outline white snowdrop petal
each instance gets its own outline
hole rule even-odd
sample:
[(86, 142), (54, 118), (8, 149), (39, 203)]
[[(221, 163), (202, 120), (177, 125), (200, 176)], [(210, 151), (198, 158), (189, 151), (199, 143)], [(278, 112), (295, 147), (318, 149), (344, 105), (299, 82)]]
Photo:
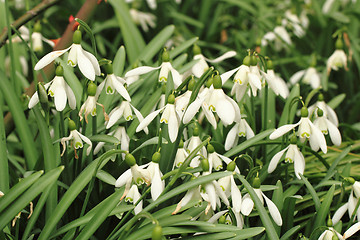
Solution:
[(203, 99), (200, 99), (198, 98), (190, 104), (186, 110), (183, 117), (183, 123), (186, 124), (190, 122), (195, 115), (199, 110), (203, 101)]
[[(141, 196), (138, 190), (138, 188), (135, 183), (133, 186), (135, 188), (134, 193), (133, 203), (135, 204), (140, 198)], [(134, 211), (134, 213), (137, 214), (141, 212), (142, 210), (143, 205), (143, 201), (142, 200), (135, 206)]]
[(166, 107), (164, 107), (151, 113), (142, 121), (140, 123), (136, 129), (136, 132), (138, 132), (142, 130), (149, 125), (154, 118), (160, 113), (160, 111), (164, 109)]
[(222, 121), (225, 125), (229, 125), (234, 122), (235, 118), (235, 111), (232, 104), (224, 98), (223, 99), (219, 99), (217, 100), (215, 108), (216, 108), (216, 112)]
[(325, 138), (321, 131), (309, 120), (310, 121), (308, 121), (311, 128), (312, 135), (314, 135), (320, 147), (324, 154), (328, 153), (327, 152), (327, 147)]
[(237, 68), (236, 68), (227, 72), (224, 73), (220, 75), (222, 81), (222, 85), (223, 84), (236, 72), (241, 68), (239, 67)]
[(207, 196), (208, 194), (210, 204), (211, 204), (213, 210), (217, 209), (216, 208), (216, 196), (217, 196), (216, 194), (214, 185), (210, 183), (206, 184), (205, 185), (205, 189)]
[(57, 111), (61, 111), (65, 108), (67, 100), (67, 95), (64, 86), (64, 84), (60, 84), (55, 90), (54, 88), (54, 100), (55, 106)]
[(272, 217), (274, 221), (278, 226), (282, 226), (282, 218), (280, 213), (276, 205), (268, 198), (267, 198), (265, 194), (262, 194), (268, 207), (270, 214)]
[(97, 76), (100, 76), (101, 72), (100, 67), (98, 61), (94, 55), (89, 52), (85, 50), (83, 50), (83, 53), (86, 57), (91, 63), (93, 67), (94, 71)]
[(71, 48), (71, 45), (70, 47), (63, 50), (54, 51), (47, 54), (42, 58), (38, 61), (34, 68), (34, 70), (39, 70), (43, 68), (52, 62), (57, 58), (59, 57)]
[(300, 80), (304, 75), (306, 71), (307, 70), (302, 70), (297, 72), (291, 77), (290, 78), (290, 83), (293, 85), (300, 81)]
[(344, 233), (343, 238), (346, 239), (350, 237), (358, 231), (360, 230), (360, 222), (358, 222), (354, 224)]
[[(144, 118), (140, 111), (135, 108), (131, 103), (130, 105), (139, 121), (140, 122), (141, 122), (145, 119)], [(149, 132), (147, 127), (146, 127), (143, 129), (146, 134), (150, 133)]]
[(244, 121), (246, 129), (246, 138), (249, 139), (255, 136), (255, 135), (252, 129), (249, 125), (245, 119)]
[(240, 212), (241, 210), (242, 200), (241, 193), (235, 182), (233, 177), (231, 175), (231, 197), (232, 201), (233, 209), (235, 212)]
[(293, 129), (301, 123), (299, 122), (295, 124), (290, 124), (284, 125), (278, 128), (271, 134), (270, 133), (269, 139), (273, 140), (278, 138), (282, 136), (288, 132), (292, 129)]
[(272, 173), (276, 168), (281, 158), (285, 152), (289, 147), (289, 146), (287, 147), (274, 155), (269, 164), (268, 169), (268, 173)]
[(246, 194), (242, 200), (241, 208), (241, 212), (244, 216), (248, 216), (250, 214), (253, 209), (254, 205), (254, 203), (249, 194)]
[[(91, 143), (90, 139), (83, 135), (79, 132), (78, 133), (81, 139), (89, 145), (89, 147), (87, 149), (87, 155), (89, 155), (92, 147), (92, 141)], [(76, 129), (75, 131), (77, 131)]]
[(216, 223), (217, 220), (227, 212), (228, 212), (228, 210), (225, 210), (218, 212), (213, 215), (207, 222), (212, 223)]
[(125, 74), (126, 79), (128, 77), (134, 76), (141, 75), (142, 75), (158, 69), (160, 69), (161, 66), (157, 67), (141, 66), (143, 67), (139, 67), (131, 70)]
[(341, 145), (342, 140), (341, 137), (340, 131), (338, 129), (332, 122), (327, 119), (326, 120), (329, 132), (330, 137), (332, 142), (337, 146)]
[(84, 51), (80, 46), (78, 49), (77, 47), (77, 51), (78, 65), (80, 70), (83, 75), (90, 80), (94, 81), (95, 79), (95, 71), (93, 66), (90, 60), (85, 56), (83, 51)]
[(248, 75), (250, 85), (251, 84), (258, 89), (261, 89), (261, 83), (260, 79), (256, 74), (250, 73)]
[(182, 78), (178, 71), (172, 67), (170, 70), (171, 72), (174, 85), (175, 89), (176, 88), (180, 86), (182, 82)]
[(204, 101), (202, 105), (203, 112), (205, 115), (205, 116), (209, 122), (214, 128), (215, 130), (217, 127), (217, 123), (214, 115), (209, 108), (208, 106)]
[(295, 174), (298, 179), (302, 179), (301, 178), (299, 174), (303, 175), (304, 174), (305, 166), (305, 161), (304, 157), (297, 147), (298, 146), (294, 146), (297, 148), (294, 151), (295, 155), (294, 160), (294, 168)]
[(228, 133), (228, 134), (225, 141), (225, 146), (224, 146), (226, 151), (230, 150), (233, 147), (238, 134), (237, 130), (238, 128), (238, 123), (236, 123), (231, 129)]
[(70, 86), (65, 83), (65, 90), (68, 98), (68, 102), (71, 109), (75, 109), (76, 107), (76, 99), (75, 95), (73, 91), (70, 87)]
[(131, 101), (131, 98), (128, 92), (125, 88), (119, 81), (115, 80), (116, 81), (113, 81), (114, 86), (116, 90), (122, 97), (128, 101)]
[(206, 58), (205, 59), (209, 62), (213, 63), (217, 63), (222, 61), (228, 58), (234, 57), (236, 54), (236, 52), (234, 51), (229, 51), (225, 53), (217, 58), (213, 59), (213, 60)]
[(163, 190), (162, 186), (163, 186), (161, 179), (160, 172), (159, 174), (159, 169), (154, 172), (154, 176), (152, 177), (151, 190), (151, 196), (154, 202), (158, 197), (159, 197)]
[(347, 203), (343, 205), (342, 205), (334, 214), (332, 218), (333, 225), (336, 225), (346, 212), (348, 209), (348, 203)]
[(39, 97), (37, 92), (35, 92), (32, 97), (31, 97), (29, 102), (28, 104), (28, 108), (30, 109), (34, 107), (39, 101)]
[(123, 108), (119, 107), (121, 108), (116, 108), (116, 110), (114, 109), (109, 116), (109, 120), (106, 126), (106, 129), (108, 129), (112, 127), (123, 115)]
[(337, 127), (339, 122), (338, 121), (337, 115), (336, 114), (334, 110), (330, 107), (326, 105), (325, 107), (327, 112), (327, 116), (330, 121)]
[(171, 111), (169, 119), (168, 128), (169, 135), (171, 142), (175, 142), (177, 138), (179, 125), (177, 117), (175, 110), (175, 106), (173, 105), (171, 105)]

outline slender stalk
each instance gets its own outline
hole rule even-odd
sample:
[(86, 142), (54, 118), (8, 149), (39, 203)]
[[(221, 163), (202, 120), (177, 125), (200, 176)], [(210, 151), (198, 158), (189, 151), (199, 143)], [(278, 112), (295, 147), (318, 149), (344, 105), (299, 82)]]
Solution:
[(0, 190), (6, 194), (9, 188), (9, 173), (7, 153), (6, 139), (5, 130), (3, 119), (3, 109), (4, 103), (3, 98), (1, 92), (0, 93)]

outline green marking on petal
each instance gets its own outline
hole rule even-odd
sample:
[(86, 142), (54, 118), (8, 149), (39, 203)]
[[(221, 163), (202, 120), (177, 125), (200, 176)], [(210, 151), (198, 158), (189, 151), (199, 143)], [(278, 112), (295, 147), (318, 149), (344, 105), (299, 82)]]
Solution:
[(209, 110), (213, 111), (211, 112), (216, 112), (216, 108), (212, 105), (210, 105), (209, 108)]
[(289, 163), (293, 163), (293, 159), (289, 158), (285, 158), (285, 162)]
[(96, 108), (94, 108), (91, 113), (92, 116), (95, 116), (96, 114)]
[(82, 142), (76, 142), (74, 146), (75, 148), (76, 149), (84, 147), (83, 146)]
[(163, 117), (160, 121), (160, 123), (163, 123), (168, 124), (168, 120), (164, 118)]
[(145, 181), (143, 179), (139, 177), (139, 178), (136, 179), (136, 183), (137, 185), (141, 185), (145, 183)]
[(133, 198), (129, 197), (126, 197), (125, 200), (125, 202), (128, 202), (133, 203)]
[(106, 93), (109, 94), (113, 94), (114, 92), (114, 91), (109, 85), (106, 90)]
[(238, 136), (241, 137), (246, 137), (246, 136), (245, 132), (239, 132)]
[(176, 167), (180, 167), (183, 163), (184, 162), (180, 162), (176, 164)]
[(167, 82), (167, 78), (165, 77), (160, 77), (159, 82)]
[(225, 189), (221, 184), (220, 187), (221, 187), (224, 192), (225, 190)]
[(322, 133), (326, 135), (328, 134), (328, 131), (327, 130), (323, 130)]
[(305, 131), (302, 135), (301, 133), (301, 137), (304, 138), (306, 137), (307, 138), (311, 137), (310, 136), (310, 134), (306, 132)]
[(54, 97), (54, 92), (53, 92), (49, 90), (49, 93), (48, 94), (52, 97)]
[(73, 67), (77, 66), (76, 65), (72, 60), (68, 60), (68, 65), (71, 65)]
[(124, 118), (126, 119), (124, 120), (129, 121), (133, 119), (133, 117), (134, 116), (130, 115)]

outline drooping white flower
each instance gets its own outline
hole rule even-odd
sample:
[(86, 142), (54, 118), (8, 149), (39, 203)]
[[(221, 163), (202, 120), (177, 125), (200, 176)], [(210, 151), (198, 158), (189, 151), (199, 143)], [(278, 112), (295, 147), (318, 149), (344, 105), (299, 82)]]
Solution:
[[(39, 22), (37, 23), (36, 23), (33, 30), (34, 30), (31, 35), (32, 47), (35, 52), (39, 52), (43, 51), (43, 42), (45, 42), (51, 46), (52, 47), (56, 46), (54, 45), (56, 44), (52, 41), (42, 36), (41, 32), (41, 27)], [(21, 40), (22, 37), (24, 41), (30, 41), (30, 33), (28, 28), (24, 26), (22, 26), (19, 28), (19, 32), (21, 33), (21, 38), (17, 36), (11, 39), (12, 42), (17, 42), (21, 43), (23, 41)]]
[[(137, 203), (141, 196), (139, 192), (138, 188), (136, 184), (133, 184), (127, 193), (125, 197), (125, 202), (128, 202), (133, 204), (134, 205)], [(143, 200), (142, 200), (135, 206), (134, 211), (135, 215), (142, 211), (143, 205)]]
[(334, 237), (340, 240), (344, 240), (344, 239), (341, 234), (337, 232), (334, 228), (330, 227), (322, 233), (319, 237), (318, 240), (330, 240), (334, 239)]
[[(195, 150), (202, 142), (199, 136), (199, 128), (197, 127), (196, 126), (193, 130), (193, 134), (191, 138), (187, 141), (187, 148), (186, 146), (187, 151), (189, 154)], [(190, 167), (195, 168), (199, 166), (200, 164), (200, 157), (206, 158), (207, 156), (207, 152), (205, 147), (203, 147), (196, 153), (197, 155), (191, 161), (189, 165)], [(197, 175), (199, 174), (194, 174)]]
[(255, 136), (254, 132), (253, 131), (247, 122), (244, 118), (241, 118), (240, 121), (235, 123), (235, 124), (228, 133), (228, 134), (225, 141), (225, 146), (224, 146), (226, 151), (230, 150), (233, 147), (237, 145), (238, 139), (240, 137), (246, 137), (246, 139), (249, 139)]
[(81, 33), (79, 29), (74, 32), (73, 43), (70, 47), (63, 50), (54, 51), (47, 54), (42, 58), (38, 62), (35, 66), (33, 70), (39, 70), (43, 68), (62, 55), (69, 50), (68, 60), (68, 64), (74, 68), (77, 64), (81, 72), (84, 76), (90, 80), (95, 81), (95, 75), (99, 76), (101, 73), (100, 69), (99, 64), (95, 56), (88, 52), (83, 49), (81, 45)]
[(156, 22), (155, 24), (156, 18), (156, 16), (150, 13), (144, 12), (142, 12), (136, 9), (132, 8), (129, 11), (131, 17), (135, 24), (140, 25), (143, 30), (143, 31), (148, 32), (149, 28), (149, 27), (154, 28), (156, 27)]
[(262, 71), (261, 72), (265, 79), (268, 84), (269, 87), (273, 90), (276, 95), (279, 95), (285, 99), (287, 98), (289, 94), (289, 90), (284, 80), (280, 77), (276, 75), (273, 69), (272, 63), (273, 62), (269, 60), (267, 61), (268, 65), (268, 68), (266, 73)]
[(318, 117), (314, 120), (314, 125), (318, 127), (324, 135), (329, 135), (332, 142), (337, 146), (339, 146), (341, 143), (341, 136), (340, 132), (336, 126), (323, 115), (323, 111), (320, 109), (318, 109), (317, 112)]
[(292, 45), (292, 42), (290, 37), (287, 31), (284, 26), (278, 26), (274, 28), (273, 32), (269, 32), (264, 35), (261, 41), (261, 45), (263, 46), (267, 46), (268, 44), (268, 42), (274, 42), (275, 44), (275, 48), (278, 52), (279, 51), (283, 49), (287, 49), (288, 47), (288, 45)]
[(152, 157), (152, 161), (150, 162), (148, 167), (147, 170), (149, 171), (151, 179), (151, 196), (153, 201), (155, 201), (160, 195), (163, 191), (165, 187), (165, 181), (161, 179), (163, 175), (161, 171), (160, 170), (159, 164), (160, 158), (161, 157), (159, 152), (155, 152)]
[[(120, 105), (120, 106), (114, 108), (109, 114), (109, 119), (106, 125), (106, 129), (107, 129), (111, 128), (122, 116), (127, 121), (129, 121), (133, 119), (133, 111), (140, 122), (144, 120), (144, 118), (140, 112), (140, 111), (135, 108), (130, 102), (126, 101), (122, 101)], [(146, 127), (143, 129), (146, 134), (148, 134), (148, 128)]]
[(76, 150), (80, 148), (83, 148), (83, 141), (89, 145), (89, 146), (87, 149), (86, 154), (89, 155), (91, 151), (92, 146), (92, 142), (85, 136), (76, 130), (76, 125), (74, 121), (70, 120), (69, 119), (69, 124), (68, 126), (70, 131), (70, 135), (68, 137), (64, 137), (61, 139), (61, 143), (63, 147), (63, 152), (62, 150), (61, 156), (65, 153), (66, 147), (66, 142), (71, 140), (72, 142), (73, 147), (75, 151), (75, 158), (77, 159), (78, 157), (76, 153)]
[(317, 114), (317, 110), (318, 108), (322, 110), (323, 112), (323, 116), (327, 118), (329, 120), (337, 127), (339, 123), (338, 118), (335, 111), (328, 105), (325, 103), (323, 94), (320, 93), (318, 96), (318, 101), (313, 105), (308, 108), (310, 117), (314, 112), (316, 117), (318, 116)]
[(219, 57), (212, 60), (205, 57), (201, 54), (201, 49), (196, 45), (194, 45), (193, 52), (194, 52), (194, 56), (193, 59), (198, 61), (192, 68), (191, 70), (195, 77), (200, 78), (203, 74), (209, 67), (207, 63), (208, 62), (213, 63), (217, 63), (222, 61), (228, 58), (230, 58), (236, 55), (236, 52), (234, 51), (229, 51), (225, 53)]
[(268, 173), (272, 173), (276, 168), (281, 158), (284, 154), (286, 151), (285, 158), (285, 162), (294, 163), (294, 170), (295, 174), (298, 179), (302, 179), (301, 178), (299, 174), (303, 175), (304, 174), (305, 166), (305, 159), (303, 155), (300, 151), (296, 143), (297, 143), (297, 139), (295, 135), (290, 139), (290, 145), (286, 147), (286, 148), (275, 154), (271, 160), (269, 165), (268, 168)]
[(184, 143), (182, 139), (181, 138), (179, 145), (179, 146), (176, 153), (174, 162), (172, 170), (176, 167), (180, 167), (183, 163), (189, 154), (188, 153), (184, 148)]
[(185, 195), (180, 201), (177, 205), (176, 208), (172, 214), (173, 215), (179, 212), (181, 209), (183, 207), (192, 201), (197, 201), (199, 205), (200, 205), (202, 201), (202, 197), (200, 193), (201, 185), (198, 186), (188, 190)]
[[(260, 181), (258, 186), (254, 186), (253, 190), (254, 190), (261, 203), (264, 204), (264, 199), (267, 206), (268, 206), (269, 212), (274, 221), (278, 226), (282, 226), (282, 218), (280, 213), (276, 205), (264, 194), (260, 188)], [(250, 195), (251, 194), (246, 193), (242, 199), (241, 209), (241, 213), (246, 216), (248, 216), (252, 211), (254, 207), (254, 202)]]
[(176, 112), (174, 103), (175, 101), (175, 96), (171, 93), (168, 98), (168, 103), (163, 107), (151, 113), (143, 120), (140, 123), (136, 129), (136, 133), (142, 130), (149, 125), (154, 118), (162, 111), (164, 111), (163, 112), (160, 119), (160, 123), (163, 123), (168, 124), (168, 129), (169, 135), (171, 142), (175, 142), (177, 138), (178, 133), (179, 125), (180, 124), (178, 115)]
[(291, 10), (287, 10), (285, 13), (285, 19), (283, 19), (282, 24), (284, 26), (289, 26), (293, 31), (296, 36), (300, 38), (304, 36), (305, 34), (305, 32), (303, 28), (304, 27), (301, 22), (301, 21), (298, 16), (292, 13)]
[(175, 88), (176, 88), (181, 85), (182, 81), (182, 77), (178, 71), (171, 65), (170, 60), (169, 53), (166, 51), (164, 51), (162, 57), (163, 62), (162, 63), (159, 67), (154, 67), (144, 66), (133, 69), (126, 73), (125, 76), (126, 78), (129, 77), (141, 75), (160, 69), (160, 71), (158, 79), (159, 82), (167, 82), (169, 72), (171, 72), (172, 77)]
[(280, 137), (288, 132), (298, 126), (298, 134), (300, 138), (300, 140), (304, 141), (306, 137), (307, 139), (308, 137), (312, 150), (317, 151), (318, 151), (320, 147), (321, 149), (326, 155), (327, 151), (327, 147), (325, 138), (321, 131), (312, 123), (308, 117), (308, 111), (306, 107), (301, 108), (301, 118), (299, 122), (294, 124), (288, 124), (280, 127), (273, 132), (269, 137), (271, 139), (275, 139), (279, 137)]
[(105, 117), (105, 121), (108, 121), (109, 119), (108, 115), (106, 114), (105, 109), (103, 105), (97, 102), (97, 98), (96, 94), (97, 86), (92, 82), (90, 82), (87, 89), (88, 97), (81, 107), (79, 113), (80, 120), (81, 122), (83, 118), (83, 114), (84, 112), (86, 124), (88, 121), (87, 117), (90, 113), (93, 116), (97, 115), (96, 114), (96, 105), (98, 105), (102, 107), (104, 116)]
[(176, 110), (178, 114), (180, 119), (181, 119), (185, 111), (189, 104), (190, 98), (192, 94), (192, 90), (193, 90), (195, 84), (195, 80), (193, 79), (191, 79), (188, 84), (188, 89), (186, 92), (175, 98), (175, 102)]
[[(112, 136), (118, 139), (119, 140), (119, 144), (121, 144), (120, 150), (129, 151), (129, 147), (130, 139), (126, 132), (126, 131), (125, 127), (121, 126), (117, 126), (116, 130), (110, 132), (106, 135)], [(94, 155), (96, 155), (105, 144), (105, 142), (99, 142), (94, 149)], [(125, 156), (124, 154), (123, 156)]]
[(340, 67), (341, 68), (345, 68), (346, 71), (347, 69), (347, 58), (345, 53), (344, 50), (340, 49), (336, 49), (332, 55), (328, 58), (327, 63), (327, 72), (329, 75), (331, 70), (338, 71)]
[(320, 77), (320, 75), (314, 67), (310, 67), (306, 69), (296, 72), (290, 79), (291, 84), (295, 85), (298, 82), (302, 79), (302, 82), (306, 84), (308, 84), (314, 89), (319, 88), (321, 84)]

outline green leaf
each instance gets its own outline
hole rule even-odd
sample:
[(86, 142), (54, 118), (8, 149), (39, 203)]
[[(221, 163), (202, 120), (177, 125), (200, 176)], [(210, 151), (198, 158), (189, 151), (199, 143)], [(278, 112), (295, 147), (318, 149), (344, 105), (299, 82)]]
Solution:
[(280, 240), (284, 240), (293, 239), (292, 237), (301, 227), (302, 226), (299, 225), (295, 226), (288, 230), (280, 239)]
[(170, 50), (169, 53), (171, 59), (173, 59), (177, 56), (182, 53), (188, 48), (194, 44), (199, 39), (198, 37), (194, 37), (182, 43), (178, 46), (173, 49)]
[(291, 112), (290, 109), (290, 104), (292, 103), (293, 99), (299, 97), (300, 95), (300, 86), (299, 84), (295, 84), (292, 89), (288, 97), (282, 112), (279, 122), (278, 126), (280, 126), (293, 122), (297, 109), (297, 104), (293, 104), (291, 107)]
[(26, 192), (17, 199), (8, 207), (0, 214), (0, 229), (2, 229), (24, 208), (38, 195), (47, 187), (57, 180), (57, 179), (64, 168), (65, 167), (61, 166), (57, 168), (50, 171), (43, 176), (38, 179)]
[(275, 129), (268, 129), (256, 135), (252, 138), (247, 140), (233, 148), (224, 154), (224, 156), (229, 157), (233, 156), (250, 147), (254, 145), (256, 145), (257, 142), (269, 136), (274, 130)]
[(96, 44), (94, 35), (91, 29), (86, 22), (85, 22), (78, 18), (75, 18), (75, 22), (76, 20), (80, 25), (80, 26), (84, 28), (84, 29), (90, 36), (91, 41), (92, 45), (95, 55), (96, 57), (97, 55)]
[(89, 164), (81, 173), (69, 188), (63, 196), (61, 200), (54, 211), (52, 217), (48, 220), (43, 229), (39, 237), (39, 240), (43, 240), (48, 239), (51, 233), (64, 214), (71, 204), (85, 187), (89, 183), (93, 176), (95, 170), (99, 170), (109, 161), (111, 156), (120, 152), (119, 150), (110, 150)]
[[(133, 154), (139, 150), (149, 145), (155, 145), (159, 143), (159, 138), (160, 137), (156, 136), (152, 138), (147, 140), (134, 150), (130, 153)], [(168, 141), (164, 138), (162, 138), (162, 144), (168, 144)]]
[(326, 224), (326, 218), (330, 212), (330, 208), (333, 198), (335, 189), (335, 185), (333, 185), (328, 191), (322, 203), (320, 208), (317, 212), (315, 220), (313, 226), (313, 230), (320, 226), (325, 226)]
[(79, 240), (83, 240), (90, 239), (90, 238), (93, 234), (105, 220), (109, 215), (111, 211), (115, 208), (118, 203), (120, 198), (123, 193), (124, 192), (120, 190), (116, 190), (106, 201), (106, 205), (105, 202), (102, 207), (98, 207), (100, 208), (95, 212), (95, 214), (90, 221), (86, 224), (85, 228), (81, 231), (79, 235), (76, 239)]
[(126, 61), (126, 54), (125, 47), (123, 46), (121, 46), (118, 50), (115, 56), (112, 64), (113, 66), (113, 70), (115, 75), (117, 76), (121, 76), (124, 70), (124, 68)]
[(150, 61), (162, 48), (167, 40), (170, 38), (174, 31), (175, 27), (174, 25), (170, 25), (166, 27), (151, 40), (141, 52), (139, 56), (139, 60), (146, 62), (146, 63)]
[(246, 180), (244, 177), (237, 173), (236, 174), (237, 178), (242, 182), (244, 186), (247, 190), (250, 195), (252, 200), (253, 200), (262, 222), (266, 230), (268, 237), (273, 240), (279, 239), (271, 219), (268, 214), (259, 198), (252, 187)]
[(111, 185), (115, 185), (116, 180), (112, 175), (107, 172), (103, 170), (99, 170), (96, 175), (96, 177), (102, 181)]
[(26, 163), (28, 170), (33, 170), (37, 161), (38, 157), (37, 155), (37, 151), (34, 151), (34, 146), (33, 135), (31, 131), (24, 113), (19, 97), (14, 91), (13, 87), (8, 80), (6, 74), (0, 69), (0, 77), (2, 86), (0, 87), (3, 96), (9, 108), (14, 120), (16, 128), (16, 132), (19, 134), (20, 142), (23, 147)]
[(93, 142), (100, 142), (111, 143), (117, 145), (121, 142), (116, 138), (116, 137), (104, 134), (100, 134), (98, 135), (94, 135), (88, 138)]
[(36, 172), (27, 177), (22, 179), (14, 186), (2, 197), (0, 199), (0, 213), (4, 210), (27, 189), (45, 172), (42, 170), (40, 171)]
[(330, 108), (334, 109), (340, 105), (343, 101), (345, 99), (346, 95), (347, 94), (343, 93), (341, 94), (340, 94), (335, 97), (327, 103), (329, 107), (332, 107)]
[(304, 176), (300, 174), (301, 178), (305, 184), (305, 185), (307, 188), (310, 194), (311, 195), (314, 202), (316, 211), (319, 211), (320, 207), (321, 203), (320, 205), (320, 200), (316, 192), (316, 191), (311, 184)]

